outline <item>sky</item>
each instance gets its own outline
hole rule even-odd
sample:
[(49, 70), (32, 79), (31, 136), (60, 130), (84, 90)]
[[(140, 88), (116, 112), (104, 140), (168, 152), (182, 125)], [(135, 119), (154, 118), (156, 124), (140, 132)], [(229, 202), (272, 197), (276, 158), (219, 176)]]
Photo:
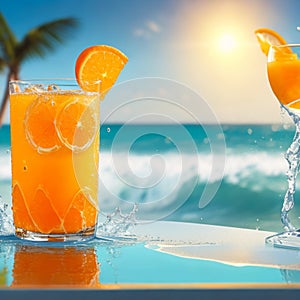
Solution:
[[(0, 0), (0, 10), (19, 40), (31, 29), (39, 25), (59, 18), (74, 17), (79, 20), (79, 27), (72, 32), (63, 45), (59, 45), (54, 52), (49, 53), (44, 59), (34, 58), (25, 62), (21, 67), (21, 79), (33, 78), (74, 77), (74, 68), (76, 59), (82, 50), (93, 45), (104, 44), (114, 46), (126, 54), (129, 60), (118, 79), (116, 87), (120, 87), (118, 93), (110, 92), (119, 99), (110, 102), (110, 97), (103, 102), (106, 111), (113, 110), (124, 101), (123, 91), (131, 88), (138, 89), (140, 84), (142, 78), (161, 78), (159, 89), (165, 88), (163, 95), (172, 102), (178, 101), (181, 107), (185, 106), (184, 101), (190, 101), (187, 110), (201, 110), (203, 105), (199, 98), (206, 103), (220, 123), (277, 123), (283, 121), (279, 105), (269, 86), (266, 71), (266, 58), (261, 52), (254, 34), (255, 29), (263, 27), (271, 28), (281, 34), (290, 43), (300, 42), (300, 31), (296, 31), (300, 23), (300, 1), (294, 0), (129, 0)], [(177, 100), (172, 91), (168, 91), (164, 84), (169, 81), (175, 82), (177, 86), (175, 95), (180, 95)], [(172, 107), (162, 106), (157, 102), (157, 111), (171, 116)], [(147, 107), (140, 105), (134, 108), (136, 115), (145, 115)], [(0, 96), (4, 92), (5, 72), (0, 74)], [(196, 96), (186, 100), (183, 95), (188, 90), (193, 91)], [(179, 113), (175, 118), (180, 122), (190, 122), (187, 118)], [(125, 111), (119, 121), (124, 121), (128, 117)], [(152, 118), (152, 122), (159, 122), (160, 118)], [(137, 97), (132, 90), (129, 97)], [(6, 122), (9, 122), (9, 115), (7, 111)], [(143, 93), (143, 97), (154, 96)], [(126, 85), (133, 80), (136, 84)], [(130, 111), (130, 101), (128, 101), (128, 111)]]

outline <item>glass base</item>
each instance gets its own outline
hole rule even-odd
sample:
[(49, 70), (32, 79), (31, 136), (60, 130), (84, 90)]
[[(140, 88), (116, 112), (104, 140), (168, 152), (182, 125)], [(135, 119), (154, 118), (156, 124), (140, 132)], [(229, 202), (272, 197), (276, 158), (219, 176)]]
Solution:
[(266, 238), (266, 243), (269, 244), (273, 245), (274, 247), (278, 247), (291, 249), (295, 249), (299, 250), (300, 248), (300, 229), (293, 231), (289, 231), (281, 233), (276, 234), (272, 236)]
[(95, 237), (95, 228), (97, 227), (93, 226), (95, 227), (90, 227), (82, 231), (76, 233), (68, 234), (45, 234), (37, 232), (28, 231), (21, 228), (16, 228), (15, 231), (15, 235), (19, 238), (30, 241), (43, 242), (76, 242), (85, 241)]

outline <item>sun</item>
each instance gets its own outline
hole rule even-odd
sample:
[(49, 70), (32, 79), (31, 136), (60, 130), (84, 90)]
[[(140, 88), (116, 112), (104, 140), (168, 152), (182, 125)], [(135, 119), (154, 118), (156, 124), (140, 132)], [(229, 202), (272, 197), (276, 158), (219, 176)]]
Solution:
[(223, 53), (229, 53), (233, 51), (236, 47), (237, 45), (237, 41), (234, 35), (227, 33), (225, 33), (219, 37), (218, 44), (218, 49)]

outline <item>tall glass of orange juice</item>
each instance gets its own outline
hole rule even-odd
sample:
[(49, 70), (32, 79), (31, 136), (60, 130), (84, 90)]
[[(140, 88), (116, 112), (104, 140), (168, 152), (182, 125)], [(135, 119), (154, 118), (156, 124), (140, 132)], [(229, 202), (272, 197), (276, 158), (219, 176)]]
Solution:
[(16, 236), (23, 239), (39, 241), (72, 241), (83, 240), (94, 236), (97, 221), (98, 203), (98, 174), (100, 114), (99, 107), (100, 92), (87, 92), (82, 90), (73, 79), (56, 80), (10, 81), (10, 105), (12, 172), (12, 209)]

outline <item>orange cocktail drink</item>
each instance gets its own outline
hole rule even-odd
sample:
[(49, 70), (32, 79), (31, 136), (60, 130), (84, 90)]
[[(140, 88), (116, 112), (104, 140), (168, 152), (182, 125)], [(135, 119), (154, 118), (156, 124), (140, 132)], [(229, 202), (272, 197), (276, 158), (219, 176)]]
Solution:
[(299, 104), (300, 96), (300, 61), (298, 58), (297, 53), (292, 52), (293, 46), (288, 47), (284, 46), (272, 46), (269, 56), (269, 61), (267, 65), (268, 76), (271, 87), (275, 95), (280, 102), (282, 104), (291, 109), (300, 109), (300, 102)]
[(24, 239), (53, 241), (78, 240), (93, 236), (95, 231), (98, 207), (98, 176), (100, 111), (99, 110), (99, 92), (84, 92), (73, 80), (66, 80), (43, 82), (42, 80), (37, 82), (23, 81), (14, 81), (10, 83), (11, 144), (12, 148), (12, 206), (16, 235)]

